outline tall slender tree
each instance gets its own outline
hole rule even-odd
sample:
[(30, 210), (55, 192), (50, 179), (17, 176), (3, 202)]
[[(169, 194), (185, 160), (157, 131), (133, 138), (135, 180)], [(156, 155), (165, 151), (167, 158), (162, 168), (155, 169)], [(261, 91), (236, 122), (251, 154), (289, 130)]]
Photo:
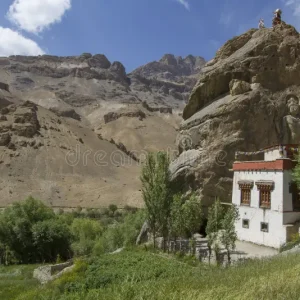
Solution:
[(236, 245), (237, 238), (237, 234), (235, 230), (235, 222), (238, 220), (239, 216), (239, 212), (236, 206), (232, 205), (226, 212), (221, 222), (222, 226), (222, 230), (220, 239), (227, 252), (228, 264), (232, 263), (231, 262), (231, 257), (230, 252), (235, 249)]
[(195, 233), (200, 230), (201, 225), (203, 220), (202, 207), (200, 199), (194, 194), (192, 194), (185, 202), (183, 205), (183, 213), (185, 221), (185, 228), (188, 234), (190, 235)]
[(183, 199), (181, 194), (178, 194), (173, 197), (173, 201), (171, 207), (171, 211), (169, 221), (169, 234), (172, 238), (173, 236), (174, 244), (174, 252), (176, 252), (177, 237), (182, 236), (185, 232), (185, 221), (183, 211)]
[(168, 227), (171, 210), (172, 195), (169, 168), (169, 164), (170, 162), (168, 154), (164, 152), (159, 152), (157, 153), (150, 153), (148, 154), (144, 165), (142, 169), (142, 173), (141, 177), (143, 197), (145, 203), (147, 214), (147, 218), (153, 235), (154, 245), (154, 249), (156, 245), (155, 241), (157, 232), (160, 231), (164, 240), (164, 249), (165, 247), (165, 242), (168, 235)]
[(207, 237), (208, 241), (209, 261), (210, 263), (213, 248), (214, 248), (216, 256), (218, 256), (218, 254), (220, 246), (218, 243), (218, 233), (222, 228), (222, 220), (224, 216), (224, 208), (223, 208), (219, 199), (217, 199), (213, 205), (209, 208), (207, 225), (206, 230)]

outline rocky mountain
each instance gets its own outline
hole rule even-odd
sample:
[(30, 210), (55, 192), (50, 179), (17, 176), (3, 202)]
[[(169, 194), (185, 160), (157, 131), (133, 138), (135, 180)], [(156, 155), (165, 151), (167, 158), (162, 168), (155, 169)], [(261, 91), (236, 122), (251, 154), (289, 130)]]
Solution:
[[(151, 133), (158, 117), (161, 126), (166, 127), (166, 133), (172, 137), (172, 143), (167, 138), (166, 143), (156, 145), (162, 150), (173, 145), (177, 129), (181, 119), (181, 114), (188, 96), (196, 82), (195, 74), (199, 74), (204, 63), (203, 58), (190, 56), (183, 58), (168, 54), (159, 61), (150, 63), (135, 70), (131, 74), (126, 74), (125, 67), (119, 62), (111, 62), (102, 54), (93, 55), (86, 53), (76, 57), (58, 57), (46, 55), (35, 57), (13, 56), (6, 58), (0, 58), (0, 75), (1, 81), (9, 85), (10, 92), (21, 99), (31, 101), (54, 112), (59, 116), (67, 117), (79, 120), (86, 126), (94, 129), (105, 138), (111, 138), (124, 144), (130, 143), (132, 151), (138, 149), (147, 131)], [(147, 125), (143, 131), (137, 118), (129, 117), (134, 110), (143, 110), (147, 117)], [(127, 141), (128, 133), (124, 132), (120, 135), (120, 131), (125, 127), (131, 128), (130, 133), (135, 136), (136, 143)], [(116, 119), (106, 126), (106, 121), (112, 113), (117, 113), (124, 122), (119, 126), (120, 120)], [(153, 144), (150, 140), (145, 145), (145, 151)], [(150, 121), (154, 116), (154, 122)]]
[(209, 205), (217, 196), (223, 201), (231, 201), (232, 178), (233, 174), (230, 170), (235, 159), (235, 151), (256, 151), (268, 146), (284, 143), (300, 144), (300, 116), (299, 112), (300, 84), (300, 37), (295, 28), (286, 24), (272, 29), (267, 28), (258, 30), (253, 29), (240, 36), (233, 38), (220, 48), (214, 59), (206, 64), (183, 112), (183, 121), (176, 141), (181, 154), (172, 164), (171, 169), (173, 178), (184, 184), (186, 190), (190, 189), (197, 190), (202, 196), (204, 205)]
[(31, 195), (38, 198), (55, 207), (93, 207), (106, 206), (112, 203), (120, 205), (129, 204), (139, 206), (141, 197), (138, 177), (139, 171), (138, 163), (112, 143), (98, 139), (94, 132), (90, 129), (82, 126), (79, 122), (70, 118), (63, 118), (42, 107), (29, 102), (19, 104), (12, 104), (3, 108), (0, 113), (0, 170), (1, 174), (0, 183), (0, 207)]
[(166, 150), (175, 151), (175, 140), (187, 94), (192, 90), (197, 73), (201, 72), (201, 67), (204, 63), (203, 59), (191, 56), (183, 58), (166, 55), (158, 62), (153, 62), (127, 74), (123, 65), (119, 62), (111, 62), (103, 55), (93, 55), (85, 53), (77, 57), (59, 57), (46, 55), (35, 57), (15, 56), (0, 58), (0, 173), (0, 207), (30, 195), (37, 197), (54, 206), (70, 207), (79, 205), (83, 207), (97, 207), (115, 203), (119, 205), (129, 204), (137, 206), (141, 204), (141, 196), (139, 183), (140, 167), (139, 163), (145, 156), (147, 150)]

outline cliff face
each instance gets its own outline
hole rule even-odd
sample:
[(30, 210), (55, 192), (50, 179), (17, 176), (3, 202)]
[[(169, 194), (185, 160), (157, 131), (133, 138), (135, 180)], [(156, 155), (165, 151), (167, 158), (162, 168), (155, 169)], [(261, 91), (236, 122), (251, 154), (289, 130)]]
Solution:
[(235, 151), (255, 151), (271, 145), (283, 143), (300, 143), (300, 119), (299, 110), (300, 88), (300, 40), (299, 33), (291, 26), (285, 24), (274, 29), (251, 30), (242, 35), (227, 42), (218, 52), (215, 58), (206, 64), (184, 110), (182, 122), (177, 140), (180, 156), (171, 164), (171, 169), (174, 180), (178, 180), (184, 183), (186, 189), (198, 190), (202, 197), (205, 205), (211, 204), (215, 197), (220, 197), (222, 201), (231, 201), (232, 176), (230, 169), (234, 160)]

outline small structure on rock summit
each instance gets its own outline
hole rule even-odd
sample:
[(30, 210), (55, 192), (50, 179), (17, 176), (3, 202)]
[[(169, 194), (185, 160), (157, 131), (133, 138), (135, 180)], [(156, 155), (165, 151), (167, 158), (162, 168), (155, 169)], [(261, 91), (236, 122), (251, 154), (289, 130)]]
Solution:
[[(233, 164), (234, 177), (233, 180), (232, 203), (238, 207), (240, 218), (235, 225), (239, 241), (240, 240), (246, 241), (275, 248), (278, 248), (291, 240), (292, 235), (299, 232), (300, 222), (300, 201), (299, 192), (296, 183), (293, 182), (292, 171), (296, 164), (295, 156), (298, 152), (298, 145), (292, 145), (290, 144), (271, 147), (255, 152), (236, 152), (236, 160)], [(263, 160), (258, 160), (252, 161), (247, 159), (246, 161), (240, 160), (238, 158), (256, 155), (264, 155)]]
[[(274, 13), (273, 12), (274, 16), (272, 20), (272, 25), (273, 29), (276, 25), (278, 25), (282, 24), (282, 21), (281, 17), (282, 13), (281, 9), (276, 9)], [(259, 21), (258, 28), (261, 29), (265, 28), (264, 19), (261, 18)]]
[(276, 9), (276, 11), (274, 13), (274, 17), (272, 21), (272, 25), (273, 27), (277, 25), (281, 24), (281, 17), (282, 11), (280, 9)]
[(264, 19), (260, 19), (258, 27), (260, 29), (265, 28)]

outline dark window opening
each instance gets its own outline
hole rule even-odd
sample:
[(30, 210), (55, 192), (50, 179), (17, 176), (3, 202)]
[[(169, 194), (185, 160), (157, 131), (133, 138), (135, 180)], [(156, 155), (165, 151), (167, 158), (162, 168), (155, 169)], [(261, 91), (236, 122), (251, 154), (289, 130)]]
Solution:
[(242, 226), (243, 228), (247, 228), (248, 230), (249, 226), (249, 220), (247, 219), (243, 219), (242, 222)]
[(264, 232), (268, 232), (268, 223), (262, 222), (261, 223), (261, 231)]
[(292, 195), (293, 212), (294, 211), (300, 211), (300, 197), (299, 190), (296, 183), (295, 182), (291, 182), (289, 185), (289, 193), (293, 194)]

